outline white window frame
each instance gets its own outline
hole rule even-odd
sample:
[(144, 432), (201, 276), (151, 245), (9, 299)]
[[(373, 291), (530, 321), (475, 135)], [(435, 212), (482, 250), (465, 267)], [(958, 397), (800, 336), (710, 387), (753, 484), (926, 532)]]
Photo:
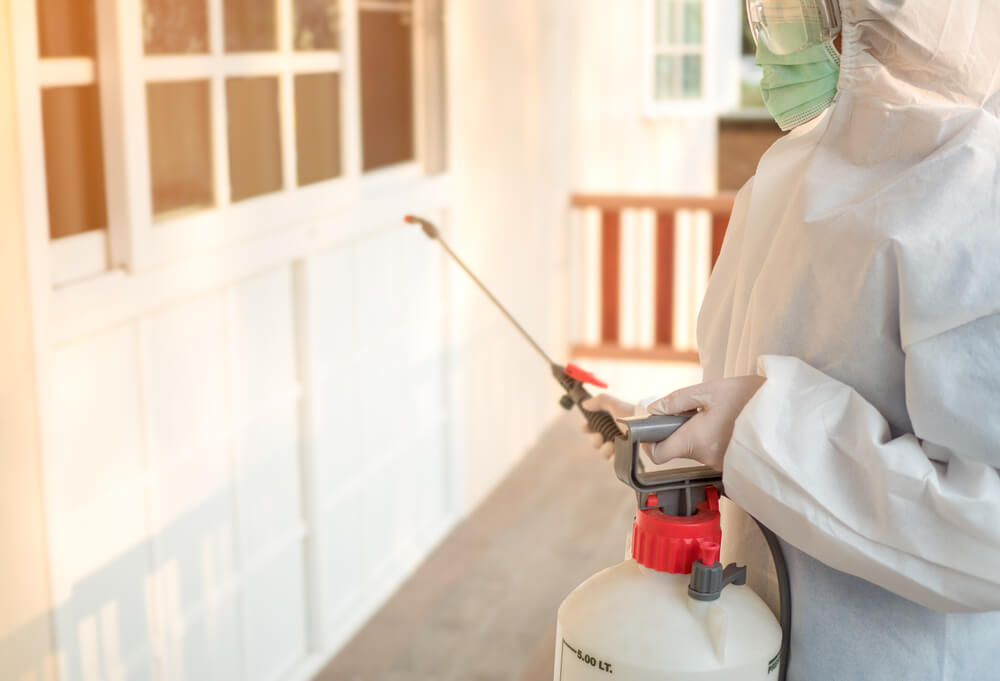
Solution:
[[(716, 71), (717, 33), (716, 14), (720, 11), (719, 0), (699, 0), (702, 6), (702, 40), (699, 50), (677, 45), (664, 47), (656, 43), (656, 0), (643, 0), (641, 28), (643, 34), (641, 41), (643, 54), (642, 91), (644, 115), (649, 118), (714, 115), (716, 110), (714, 75)], [(680, 55), (695, 52), (701, 52), (701, 97), (686, 99), (657, 99), (655, 89), (655, 64), (657, 55), (668, 54)]]
[(41, 98), (43, 89), (93, 85), (98, 82), (97, 59), (89, 57), (40, 58), (39, 52), (35, 2), (15, 2), (11, 5), (17, 101), (18, 105), (22, 163), (22, 184), (25, 197), (25, 217), (27, 225), (41, 225), (49, 253), (49, 265), (46, 277), (55, 287), (102, 272), (109, 268), (109, 238), (111, 218), (109, 205), (108, 226), (56, 239), (49, 239), (49, 221)]
[[(135, 274), (232, 245), (352, 208), (363, 197), (402, 188), (425, 175), (422, 164), (429, 148), (425, 111), (424, 34), (419, 30), (428, 0), (413, 0), (415, 159), (366, 173), (361, 173), (360, 89), (358, 16), (359, 4), (397, 10), (402, 3), (340, 0), (340, 50), (305, 52), (293, 50), (293, 0), (275, 0), (278, 41), (276, 52), (227, 54), (224, 50), (223, 0), (206, 0), (209, 16), (209, 52), (189, 55), (144, 55), (141, 8), (139, 0), (95, 0), (97, 58), (40, 59), (38, 55), (36, 4), (30, 0), (11, 3), (15, 40), (24, 186), (30, 229), (49, 231), (40, 94), (42, 86), (99, 84), (108, 224), (105, 229), (49, 241), (49, 281), (61, 288), (97, 278), (120, 279), (121, 270)], [(146, 97), (146, 83), (204, 79), (210, 83), (214, 207), (175, 216), (155, 218), (152, 213)], [(235, 202), (230, 201), (225, 78), (250, 75), (278, 76), (283, 188), (279, 191)], [(339, 73), (341, 175), (302, 187), (298, 187), (294, 110), (294, 76), (301, 73)]]

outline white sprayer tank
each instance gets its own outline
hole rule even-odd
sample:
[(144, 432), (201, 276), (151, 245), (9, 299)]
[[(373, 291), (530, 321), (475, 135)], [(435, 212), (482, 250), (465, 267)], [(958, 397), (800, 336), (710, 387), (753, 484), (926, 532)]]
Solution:
[[(693, 517), (670, 517), (658, 509), (638, 510), (632, 537), (632, 558), (595, 574), (575, 589), (564, 601), (558, 611), (554, 681), (776, 681), (782, 636), (780, 625), (764, 602), (748, 586), (720, 585), (721, 566), (718, 562), (720, 535), (717, 494), (714, 489)], [(696, 560), (695, 570), (713, 584), (704, 595), (697, 588), (693, 597), (689, 592), (692, 567)]]

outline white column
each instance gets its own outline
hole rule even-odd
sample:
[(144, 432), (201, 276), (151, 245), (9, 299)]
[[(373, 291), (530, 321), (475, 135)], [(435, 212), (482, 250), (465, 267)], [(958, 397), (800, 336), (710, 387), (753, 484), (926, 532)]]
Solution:
[(620, 213), (619, 270), (619, 319), (618, 337), (620, 346), (624, 348), (634, 348), (637, 344), (638, 304), (639, 280), (639, 245), (638, 212), (633, 209), (624, 209)]
[(651, 348), (655, 345), (656, 299), (656, 213), (651, 210), (643, 210), (638, 213), (639, 219), (635, 261), (636, 277), (638, 289), (636, 299), (636, 314), (637, 318), (636, 335), (636, 346), (643, 348)]
[(581, 212), (583, 216), (582, 227), (582, 259), (581, 278), (578, 285), (583, 294), (581, 340), (585, 345), (597, 345), (600, 341), (601, 333), (601, 215), (598, 209), (587, 209)]

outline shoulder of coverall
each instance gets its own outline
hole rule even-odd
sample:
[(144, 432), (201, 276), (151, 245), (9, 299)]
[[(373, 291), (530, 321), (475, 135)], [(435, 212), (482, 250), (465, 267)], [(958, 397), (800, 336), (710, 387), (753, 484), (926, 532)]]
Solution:
[(933, 103), (982, 108), (995, 116), (1000, 114), (1000, 5), (997, 0), (964, 0), (958, 3), (939, 0), (840, 0), (843, 28), (840, 90), (868, 94), (897, 105)]

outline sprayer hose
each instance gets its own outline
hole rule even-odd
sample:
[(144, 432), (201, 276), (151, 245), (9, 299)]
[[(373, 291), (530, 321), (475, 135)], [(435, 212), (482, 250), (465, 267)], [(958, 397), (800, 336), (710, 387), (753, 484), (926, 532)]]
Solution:
[(755, 518), (754, 518), (771, 551), (776, 572), (780, 596), (780, 623), (782, 634), (780, 653), (780, 665), (778, 681), (785, 681), (787, 675), (790, 646), (791, 618), (791, 600), (787, 566), (782, 548), (777, 536), (768, 528)]

